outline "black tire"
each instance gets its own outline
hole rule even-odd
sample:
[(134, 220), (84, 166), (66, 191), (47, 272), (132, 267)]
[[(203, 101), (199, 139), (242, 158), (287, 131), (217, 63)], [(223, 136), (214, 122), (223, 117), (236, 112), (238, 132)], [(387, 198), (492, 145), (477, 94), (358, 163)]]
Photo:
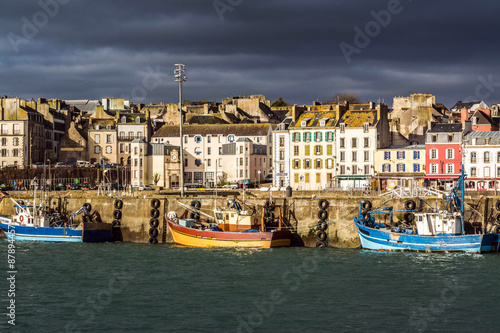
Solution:
[(320, 220), (324, 220), (328, 219), (328, 211), (326, 210), (320, 210), (319, 212), (318, 210), (318, 215), (317, 215)]
[(159, 220), (156, 218), (151, 218), (149, 222), (150, 227), (153, 228), (157, 228), (159, 225)]
[(90, 213), (92, 208), (91, 204), (89, 203), (84, 203), (83, 206), (87, 211), (88, 212)]
[(148, 242), (150, 244), (157, 244), (158, 242), (158, 241), (155, 237), (151, 237)]
[(499, 211), (500, 211), (500, 200), (498, 200), (495, 205), (496, 210)]
[(409, 223), (413, 222), (414, 218), (414, 214), (410, 212), (406, 212), (404, 215), (404, 220)]
[(405, 203), (405, 209), (408, 210), (414, 210), (416, 208), (416, 204), (415, 201), (411, 200), (407, 200)]
[(316, 245), (317, 248), (322, 248), (326, 247), (326, 244), (324, 242), (320, 241), (318, 241)]
[(328, 200), (324, 199), (322, 199), (320, 200), (318, 205), (321, 210), (327, 210), (329, 206), (329, 204)]
[(320, 230), (320, 231), (317, 232), (317, 240), (323, 242), (327, 239), (327, 235), (325, 231)]
[(123, 205), (123, 204), (122, 200), (118, 199), (117, 198), (114, 202), (114, 208), (119, 210), (122, 209)]
[(317, 229), (321, 231), (326, 231), (328, 227), (328, 223), (325, 221), (321, 220), (319, 221), (318, 221), (317, 225)]
[(113, 218), (117, 220), (121, 219), (122, 215), (121, 211), (119, 210), (114, 210), (113, 213)]
[(274, 212), (270, 211), (269, 214), (268, 218), (272, 221), (274, 221), (275, 217), (275, 216)]
[(158, 235), (158, 229), (156, 228), (150, 228), (149, 231), (149, 236), (152, 237), (157, 237)]
[(91, 220), (89, 216), (84, 215), (82, 218), (82, 221), (86, 223), (91, 222)]
[(157, 209), (160, 207), (160, 203), (159, 199), (155, 199), (157, 198), (153, 199), (152, 199), (151, 203), (151, 207)]
[(199, 220), (200, 218), (200, 214), (196, 212), (191, 212), (190, 215), (190, 219)]
[(195, 207), (196, 201), (197, 200), (192, 200), (190, 204), (191, 207)]
[(197, 209), (200, 209), (201, 207), (201, 202), (198, 200), (195, 201), (195, 206), (193, 206)]
[(118, 220), (113, 220), (112, 223), (112, 227), (119, 227), (121, 226), (121, 222)]
[(270, 200), (268, 200), (266, 201), (264, 206), (267, 211), (269, 209), (271, 204)]
[(500, 213), (498, 213), (495, 218), (497, 222), (499, 222), (500, 224)]
[(159, 210), (154, 208), (153, 207), (150, 211), (150, 217), (157, 218), (159, 217)]
[(372, 206), (372, 205), (371, 201), (367, 200), (365, 201), (363, 201), (362, 204), (362, 208), (366, 210), (371, 210)]
[(500, 233), (500, 225), (497, 225), (493, 227), (492, 232), (496, 234), (496, 233)]

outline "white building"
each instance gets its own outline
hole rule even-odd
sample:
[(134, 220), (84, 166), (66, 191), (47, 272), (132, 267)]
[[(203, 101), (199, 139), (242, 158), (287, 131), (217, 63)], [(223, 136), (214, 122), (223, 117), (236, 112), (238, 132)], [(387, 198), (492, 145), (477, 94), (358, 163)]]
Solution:
[(464, 140), (465, 157), (464, 158), (464, 165), (467, 176), (465, 183), (466, 189), (471, 190), (483, 191), (490, 190), (500, 189), (499, 181), (500, 175), (500, 131), (484, 132), (473, 131), (465, 135)]

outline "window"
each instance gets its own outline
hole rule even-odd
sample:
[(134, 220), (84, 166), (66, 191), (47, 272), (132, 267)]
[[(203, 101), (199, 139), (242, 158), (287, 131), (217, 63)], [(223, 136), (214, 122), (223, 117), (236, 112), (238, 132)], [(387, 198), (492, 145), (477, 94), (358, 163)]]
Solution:
[(94, 146), (94, 152), (95, 154), (99, 154), (100, 152), (100, 146)]
[(211, 143), (211, 137), (212, 139), (211, 135), (208, 135), (207, 138), (207, 143)]
[(344, 162), (345, 160), (345, 152), (341, 151), (343, 152), (340, 152), (340, 161)]
[(322, 146), (318, 145), (316, 146), (315, 147), (315, 154), (317, 155), (321, 155), (322, 153)]
[(368, 151), (364, 151), (364, 161), (366, 162), (370, 160), (370, 152)]
[(208, 147), (207, 150), (207, 155), (211, 155), (211, 147)]
[(369, 146), (369, 138), (364, 138), (364, 148), (368, 148)]
[(309, 173), (305, 173), (305, 182), (308, 183), (309, 183), (310, 179), (310, 177)]
[(294, 175), (294, 182), (297, 183), (299, 182), (299, 175), (300, 174), (296, 173)]
[(300, 161), (296, 159), (294, 160), (293, 161), (293, 168), (295, 169), (299, 169), (300, 167)]
[(345, 148), (345, 138), (340, 138), (339, 144), (340, 146), (340, 148)]
[(401, 163), (397, 164), (397, 172), (405, 172), (405, 164)]
[(385, 151), (384, 154), (384, 160), (386, 160), (390, 159), (390, 155), (391, 155), (390, 151)]
[(329, 169), (333, 168), (333, 160), (331, 159), (327, 159), (327, 168)]
[(490, 142), (490, 138), (485, 138), (485, 145), (488, 145)]
[(196, 147), (194, 150), (194, 152), (196, 155), (200, 155), (202, 152), (200, 147)]
[(413, 158), (416, 159), (420, 159), (420, 151), (414, 151)]
[(8, 125), (6, 124), (2, 124), (1, 127), (1, 134), (4, 135), (8, 134)]
[(438, 153), (437, 149), (431, 149), (431, 159), (437, 159), (438, 157)]
[(95, 143), (98, 144), (100, 143), (100, 135), (98, 134), (96, 134), (94, 138)]
[(328, 142), (332, 142), (333, 140), (333, 132), (327, 132), (327, 140)]
[(352, 160), (353, 162), (357, 161), (357, 152), (353, 151), (355, 152), (352, 152)]
[(19, 155), (19, 149), (13, 149), (13, 151), (11, 152), (13, 152), (12, 156), (14, 157), (18, 157)]
[(300, 155), (299, 154), (299, 146), (294, 146), (294, 156)]
[(454, 165), (452, 164), (447, 164), (447, 173), (449, 174), (453, 174), (454, 172)]
[(470, 170), (470, 174), (472, 178), (473, 177), (477, 176), (477, 169), (474, 167), (473, 166)]
[(448, 134), (448, 142), (453, 142), (453, 134)]
[(340, 131), (341, 133), (345, 133), (345, 125), (346, 124), (342, 123), (340, 125)]
[(219, 147), (219, 155), (222, 155), (223, 151), (222, 152), (222, 147)]
[(106, 146), (106, 153), (109, 154), (112, 152), (112, 147), (110, 146)]
[(311, 133), (309, 132), (304, 133), (305, 135), (305, 140), (306, 142), (310, 142), (311, 140)]
[[(471, 152), (470, 159), (471, 163), (476, 163), (476, 152)], [(500, 152), (498, 157), (500, 158)]]
[(305, 147), (305, 155), (308, 156), (310, 155), (310, 147), (311, 146), (307, 145)]
[(279, 139), (279, 143), (280, 147), (284, 147), (285, 142), (285, 138), (284, 137), (280, 137)]
[(2, 149), (1, 152), (1, 156), (4, 157), (8, 157), (8, 150), (6, 149)]
[(340, 166), (340, 173), (341, 175), (345, 175), (346, 174), (346, 170), (344, 165)]
[(332, 150), (333, 148), (331, 144), (327, 145), (327, 155), (330, 156), (332, 155)]
[(292, 133), (292, 141), (295, 142), (300, 142), (300, 133)]
[(447, 149), (447, 159), (453, 159), (454, 157), (454, 150), (452, 149)]
[(279, 153), (279, 158), (280, 160), (284, 160), (285, 158), (285, 153), (282, 149)]
[(489, 163), (490, 161), (490, 152), (484, 152), (484, 161), (485, 163)]
[(352, 165), (352, 175), (357, 175), (357, 171), (358, 171), (357, 165)]
[(134, 138), (134, 134), (133, 131), (129, 131), (128, 134), (128, 139), (133, 139)]
[(134, 147), (134, 154), (138, 154), (138, 147)]
[(202, 162), (201, 163), (201, 159), (195, 159), (195, 165), (197, 166), (201, 166)]
[(306, 169), (310, 169), (311, 167), (311, 163), (310, 159), (305, 159), (304, 162), (304, 168)]
[(242, 154), (244, 153), (244, 147), (242, 144), (239, 148), (239, 153)]
[(437, 135), (432, 135), (431, 138), (432, 143), (433, 142), (437, 142)]
[(403, 151), (397, 151), (397, 159), (404, 159), (405, 157), (405, 152)]
[(433, 174), (437, 174), (438, 172), (438, 164), (431, 164), (431, 173)]
[(321, 173), (316, 173), (316, 183), (321, 183)]
[(420, 164), (416, 163), (414, 164), (413, 165), (413, 171), (416, 172), (420, 172)]
[(383, 164), (382, 167), (382, 172), (390, 172), (391, 166), (390, 164)]
[(363, 124), (363, 132), (366, 133), (367, 133), (369, 128), (369, 124), (368, 123), (364, 123), (366, 124)]
[(202, 140), (201, 141), (201, 136), (197, 135), (194, 139), (196, 143), (200, 143)]
[(6, 146), (8, 145), (8, 141), (7, 138), (2, 138), (1, 140), (1, 144), (2, 146)]
[(210, 167), (211, 165), (211, 159), (207, 159), (207, 166)]
[(243, 158), (239, 158), (239, 165), (242, 166), (243, 166)]
[(14, 124), (13, 127), (13, 134), (18, 135), (20, 134), (19, 124)]
[(322, 140), (322, 133), (320, 132), (315, 132), (315, 141), (317, 142), (321, 142)]
[(120, 145), (120, 153), (124, 153), (125, 151), (125, 146), (122, 142)]
[(202, 183), (203, 181), (203, 172), (194, 172), (194, 182), (197, 183)]
[(366, 175), (370, 174), (370, 167), (369, 165), (365, 165), (364, 168), (364, 174)]
[(138, 115), (135, 119), (136, 124), (137, 123), (140, 123), (140, 118)]
[(497, 177), (500, 177), (500, 167), (497, 167)]
[(497, 152), (497, 163), (500, 163), (500, 152)]
[(315, 168), (317, 169), (321, 169), (322, 167), (322, 160), (320, 159), (316, 159), (315, 162)]
[(13, 145), (15, 146), (19, 145), (19, 138), (13, 138)]
[(477, 123), (477, 117), (472, 117), (472, 125), (476, 125)]
[(235, 139), (234, 135), (229, 135), (228, 138), (229, 143), (230, 142), (234, 142), (235, 140)]
[(143, 139), (144, 138), (142, 133), (140, 130), (138, 133), (137, 131), (137, 135), (136, 138)]
[(352, 148), (356, 148), (357, 146), (357, 138), (352, 138)]

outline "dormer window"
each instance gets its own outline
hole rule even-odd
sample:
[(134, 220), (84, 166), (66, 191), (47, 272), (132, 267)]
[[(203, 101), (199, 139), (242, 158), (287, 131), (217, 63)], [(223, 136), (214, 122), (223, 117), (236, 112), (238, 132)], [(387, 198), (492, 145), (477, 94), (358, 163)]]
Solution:
[(138, 115), (135, 119), (136, 124), (137, 123), (140, 123), (140, 118)]
[(476, 117), (472, 117), (472, 125), (476, 125), (477, 123), (477, 118)]
[(111, 125), (106, 125), (106, 129), (109, 130), (111, 130)]
[(369, 128), (369, 124), (368, 123), (364, 123), (366, 124), (363, 124), (363, 131), (364, 133), (368, 133)]
[(100, 126), (99, 125), (95, 125), (95, 130), (99, 130), (100, 128)]
[(324, 118), (320, 120), (320, 127), (325, 127), (327, 122), (329, 119), (330, 118)]
[(200, 139), (202, 139), (200, 135), (196, 135), (198, 136), (195, 136), (195, 141), (196, 143), (200, 143), (202, 140)]
[(230, 142), (234, 142), (235, 140), (235, 136), (233, 135), (228, 135), (228, 141)]
[(307, 125), (308, 121), (312, 118), (306, 118), (305, 120), (304, 118), (301, 122), (301, 127), (307, 127)]
[(124, 116), (122, 116), (121, 121), (121, 123), (126, 123), (126, 117)]
[(340, 126), (340, 131), (341, 133), (345, 133), (345, 123), (341, 123)]

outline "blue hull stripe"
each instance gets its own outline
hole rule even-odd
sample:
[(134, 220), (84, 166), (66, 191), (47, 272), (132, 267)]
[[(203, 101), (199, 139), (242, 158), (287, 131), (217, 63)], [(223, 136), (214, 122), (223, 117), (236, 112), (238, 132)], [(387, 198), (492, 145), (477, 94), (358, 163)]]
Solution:
[(77, 230), (69, 228), (51, 227), (33, 227), (10, 225), (4, 223), (0, 223), (0, 227), (7, 235), (12, 234), (8, 230), (14, 230), (14, 240), (21, 241), (41, 241), (48, 242), (46, 241), (61, 242), (105, 242), (111, 240), (111, 230), (86, 230), (84, 235), (83, 230)]
[(404, 234), (400, 234), (373, 228), (367, 227), (358, 223), (355, 223), (359, 234), (362, 247), (366, 249), (377, 250), (400, 251), (419, 251), (442, 252), (451, 252), (456, 251), (478, 253), (491, 252), (495, 250), (495, 246), (497, 242), (497, 235), (493, 234), (462, 235), (452, 236), (424, 236)]

